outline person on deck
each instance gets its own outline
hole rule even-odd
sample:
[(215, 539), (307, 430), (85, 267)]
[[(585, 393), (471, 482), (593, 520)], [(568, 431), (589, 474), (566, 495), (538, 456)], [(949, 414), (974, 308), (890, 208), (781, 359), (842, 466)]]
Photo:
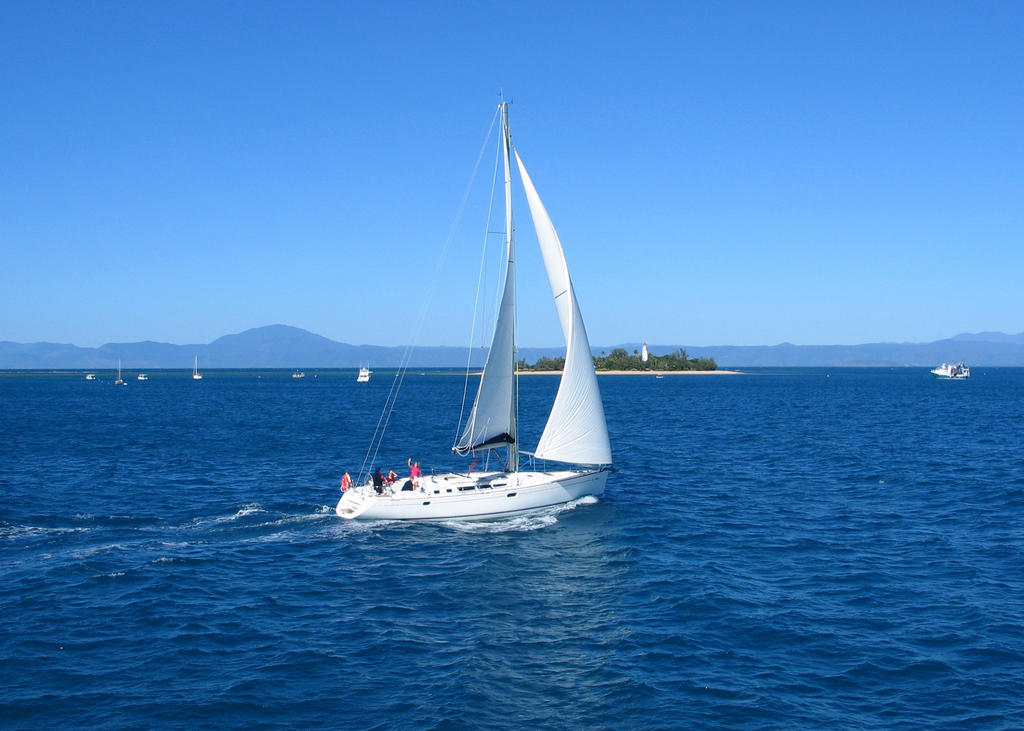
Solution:
[(346, 471), (343, 475), (341, 479), (341, 490), (342, 492), (346, 491), (351, 485), (351, 479), (350, 474)]
[(418, 462), (413, 462), (410, 457), (407, 461), (410, 471), (410, 478), (405, 483), (402, 488), (403, 491), (415, 489), (417, 481), (420, 475), (420, 470)]
[(383, 477), (381, 474), (380, 468), (378, 466), (375, 470), (372, 476), (373, 485), (374, 489), (377, 494), (382, 494), (383, 490)]

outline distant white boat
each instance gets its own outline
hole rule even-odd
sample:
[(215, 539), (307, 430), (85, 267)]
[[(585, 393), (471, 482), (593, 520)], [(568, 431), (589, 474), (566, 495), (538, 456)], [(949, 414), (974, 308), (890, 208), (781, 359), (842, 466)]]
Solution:
[(127, 383), (122, 379), (121, 372), (121, 361), (119, 358), (118, 362), (117, 373), (117, 377), (115, 381), (115, 385), (119, 385), (123, 386)]
[(92, 373), (90, 373), (85, 375), (85, 380), (96, 380), (96, 375)]
[(149, 380), (148, 375), (144, 373), (139, 373), (137, 376), (137, 380), (140, 381), (145, 381)]
[(957, 364), (950, 364), (944, 363), (940, 366), (930, 371), (936, 378), (954, 380), (963, 380), (970, 377), (970, 370), (962, 361)]
[(301, 371), (296, 371), (290, 375), (294, 379), (300, 379), (305, 378), (305, 373)]
[[(364, 484), (345, 488), (335, 513), (345, 519), (437, 520), (444, 519), (482, 519), (504, 517), (603, 493), (612, 460), (605, 417), (585, 327), (558, 235), (519, 156), (513, 148), (508, 127), (507, 103), (500, 103), (501, 122), (500, 154), (504, 161), (505, 218), (504, 285), (491, 344), (472, 407), (451, 450), (462, 457), (474, 456), (466, 472), (421, 475), (418, 463), (408, 461), (411, 477), (386, 484), (379, 470)], [(558, 390), (536, 449), (531, 453), (521, 449), (518, 431), (519, 403), (516, 373), (516, 313), (515, 254), (511, 185), (511, 164), (517, 164), (533, 220), (566, 345), (566, 359)], [(472, 472), (480, 451), (493, 456), (502, 468)], [(535, 469), (520, 470), (520, 456), (528, 456)], [(548, 462), (562, 463), (562, 467), (548, 468)]]
[(198, 368), (198, 355), (195, 356), (194, 367), (192, 378), (195, 380), (200, 380), (204, 377), (199, 373)]
[(370, 379), (371, 372), (368, 367), (360, 367), (357, 378), (357, 382), (368, 382)]

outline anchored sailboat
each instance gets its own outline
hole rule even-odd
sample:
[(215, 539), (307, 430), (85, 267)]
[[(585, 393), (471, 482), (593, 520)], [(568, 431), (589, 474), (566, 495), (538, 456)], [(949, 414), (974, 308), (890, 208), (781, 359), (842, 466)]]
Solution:
[[(497, 454), (505, 469), (480, 473), (454, 473), (419, 476), (388, 486), (372, 482), (345, 490), (335, 512), (345, 519), (477, 519), (499, 517), (564, 503), (586, 495), (600, 495), (604, 491), (612, 460), (604, 412), (587, 335), (559, 238), (520, 157), (510, 141), (507, 103), (500, 103), (502, 156), (504, 161), (506, 269), (503, 292), (492, 341), (470, 414), (452, 449), (458, 455), (487, 451)], [(565, 367), (550, 415), (533, 454), (520, 449), (517, 431), (518, 391), (515, 370), (516, 336), (516, 288), (511, 186), (511, 163), (513, 156), (523, 183), (566, 346)], [(522, 454), (536, 461), (564, 463), (567, 468), (541, 471), (519, 469)]]
[(195, 380), (200, 380), (204, 377), (198, 370), (198, 357), (196, 354), (194, 361), (194, 367), (192, 377)]

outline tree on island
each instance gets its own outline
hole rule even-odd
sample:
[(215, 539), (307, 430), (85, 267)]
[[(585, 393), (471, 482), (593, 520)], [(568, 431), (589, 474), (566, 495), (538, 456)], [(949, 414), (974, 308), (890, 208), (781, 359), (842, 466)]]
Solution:
[[(658, 371), (717, 370), (717, 362), (712, 358), (688, 358), (686, 351), (681, 349), (663, 356), (650, 354), (646, 363), (636, 351), (631, 356), (625, 348), (616, 348), (608, 355), (594, 356), (595, 369), (599, 371), (617, 370), (622, 371)], [(550, 358), (542, 357), (532, 367), (523, 360), (517, 361), (517, 369), (521, 371), (559, 371), (564, 369), (565, 358)]]
[(524, 371), (560, 371), (564, 369), (565, 357), (553, 358), (542, 357), (533, 365), (528, 365), (524, 359), (517, 362), (517, 370)]

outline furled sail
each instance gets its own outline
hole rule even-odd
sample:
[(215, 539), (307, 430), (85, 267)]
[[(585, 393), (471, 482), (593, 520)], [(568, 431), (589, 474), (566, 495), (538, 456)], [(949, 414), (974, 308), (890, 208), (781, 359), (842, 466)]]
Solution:
[(506, 230), (505, 235), (507, 259), (504, 287), (494, 334), (471, 413), (464, 429), (452, 450), (459, 454), (466, 454), (474, 450), (487, 449), (513, 444), (516, 440), (514, 366), (515, 294), (515, 253), (512, 232), (510, 149), (510, 139), (507, 122), (507, 107), (504, 107), (502, 121), (506, 200)]
[(536, 458), (578, 464), (610, 464), (612, 460), (605, 418), (589, 343), (579, 306), (573, 289), (563, 251), (556, 231), (517, 151), (516, 160), (526, 194), (567, 348), (565, 366), (553, 407), (535, 452)]

